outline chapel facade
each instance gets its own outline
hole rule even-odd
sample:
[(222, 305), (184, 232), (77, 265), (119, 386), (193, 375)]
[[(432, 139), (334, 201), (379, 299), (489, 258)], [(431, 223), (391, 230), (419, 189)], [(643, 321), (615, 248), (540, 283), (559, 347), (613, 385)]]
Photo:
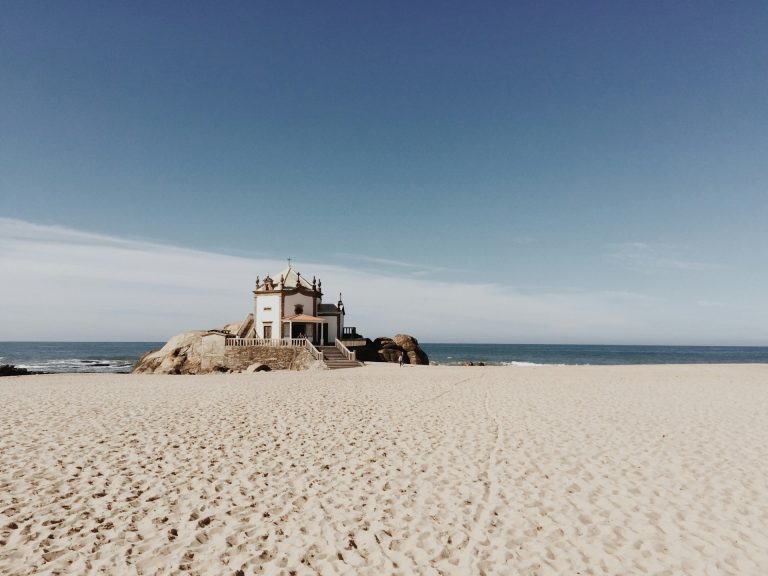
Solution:
[(322, 302), (322, 282), (314, 276), (310, 282), (305, 278), (290, 265), (274, 276), (267, 275), (263, 280), (257, 277), (254, 292), (254, 300), (252, 333), (251, 337), (265, 340), (306, 338), (315, 345), (333, 345), (336, 339), (343, 339), (345, 310), (341, 295), (335, 304)]

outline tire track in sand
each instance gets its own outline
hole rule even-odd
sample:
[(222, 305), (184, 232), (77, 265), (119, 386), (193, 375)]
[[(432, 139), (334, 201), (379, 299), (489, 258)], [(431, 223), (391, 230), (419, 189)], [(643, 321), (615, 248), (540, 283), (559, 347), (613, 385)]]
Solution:
[(489, 421), (493, 424), (495, 439), (494, 444), (488, 456), (485, 477), (485, 486), (483, 496), (476, 509), (472, 526), (468, 534), (468, 542), (461, 563), (462, 573), (471, 574), (478, 573), (477, 565), (480, 547), (487, 545), (488, 541), (487, 534), (487, 529), (491, 521), (491, 516), (499, 504), (499, 484), (497, 468), (498, 464), (498, 457), (503, 448), (504, 438), (504, 429), (502, 423), (490, 407), (490, 392), (486, 388), (484, 403), (484, 409)]
[(462, 384), (473, 379), (469, 376), (468, 378), (464, 378), (449, 384), (447, 389), (434, 396), (418, 401), (417, 404), (421, 404), (429, 402), (433, 402), (455, 390), (458, 385)]

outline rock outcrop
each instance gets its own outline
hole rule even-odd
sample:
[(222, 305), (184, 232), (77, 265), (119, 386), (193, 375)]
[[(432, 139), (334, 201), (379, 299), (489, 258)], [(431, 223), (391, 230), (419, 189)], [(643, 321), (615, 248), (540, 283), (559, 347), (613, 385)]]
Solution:
[(257, 346), (225, 346), (226, 335), (220, 330), (181, 333), (173, 337), (159, 350), (149, 352), (140, 358), (133, 368), (132, 373), (179, 374), (196, 374), (216, 372), (237, 372), (246, 371), (253, 364), (253, 370), (278, 370), (282, 369), (303, 370), (312, 368), (315, 361), (309, 352), (304, 348)]
[(399, 356), (403, 354), (405, 363), (417, 365), (429, 365), (429, 360), (427, 354), (421, 349), (416, 338), (405, 334), (398, 334), (394, 338), (384, 337), (379, 337), (374, 340), (366, 339), (366, 346), (354, 348), (358, 359), (367, 362), (398, 362)]
[(0, 364), (0, 376), (15, 376), (26, 375), (41, 374), (41, 372), (37, 372), (29, 371), (28, 369), (6, 364)]
[[(160, 350), (148, 352), (139, 359), (133, 368), (132, 373), (181, 374), (195, 374), (215, 372), (232, 372), (288, 369), (292, 370), (325, 369), (324, 363), (315, 361), (305, 348), (257, 346), (225, 346), (226, 333), (222, 330), (186, 332), (172, 337)], [(429, 365), (428, 355), (421, 349), (416, 338), (406, 334), (398, 334), (393, 338), (381, 337), (374, 340), (366, 339), (366, 346), (354, 348), (358, 360), (366, 362), (397, 362), (402, 353), (405, 363), (416, 365)], [(210, 346), (212, 340), (218, 340), (217, 346)]]
[(410, 364), (419, 365), (429, 365), (429, 360), (427, 355), (420, 347), (417, 339), (409, 335), (403, 334), (398, 334), (393, 337), (393, 341), (406, 353)]
[(132, 373), (186, 374), (196, 374), (201, 372), (202, 354), (202, 336), (207, 332), (201, 331), (194, 331), (180, 334), (173, 337), (159, 350), (146, 353), (134, 365)]

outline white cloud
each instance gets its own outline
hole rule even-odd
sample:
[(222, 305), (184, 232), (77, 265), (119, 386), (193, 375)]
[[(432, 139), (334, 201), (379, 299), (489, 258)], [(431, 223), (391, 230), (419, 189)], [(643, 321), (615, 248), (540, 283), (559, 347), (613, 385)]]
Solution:
[[(333, 255), (342, 260), (350, 260), (366, 265), (366, 271), (375, 273), (386, 274), (393, 272), (400, 275), (405, 274), (413, 276), (422, 276), (444, 272), (459, 273), (464, 273), (468, 271), (462, 269), (432, 266), (399, 260), (355, 254), (343, 252), (338, 252)], [(357, 264), (354, 268), (359, 269), (361, 265)]]
[(670, 270), (703, 271), (717, 269), (723, 267), (717, 264), (702, 262), (682, 257), (677, 250), (669, 246), (651, 244), (643, 242), (626, 242), (610, 245), (609, 259), (627, 268), (638, 271), (649, 272), (662, 269)]
[[(286, 262), (275, 258), (252, 259), (95, 234), (65, 228), (0, 218), (0, 340), (162, 340), (184, 330), (216, 327), (242, 318), (251, 308), (254, 277), (281, 270)], [(369, 337), (408, 332), (425, 341), (483, 342), (659, 342), (692, 341), (687, 336), (705, 333), (707, 325), (699, 312), (683, 319), (670, 314), (658, 301), (630, 292), (557, 292), (525, 294), (497, 284), (437, 281), (411, 275), (409, 263), (401, 276), (318, 262), (301, 262), (294, 264), (300, 272), (322, 278), (327, 301), (334, 301), (342, 290), (348, 313), (347, 322)], [(717, 336), (737, 337), (744, 325), (737, 322), (731, 333), (720, 329)]]

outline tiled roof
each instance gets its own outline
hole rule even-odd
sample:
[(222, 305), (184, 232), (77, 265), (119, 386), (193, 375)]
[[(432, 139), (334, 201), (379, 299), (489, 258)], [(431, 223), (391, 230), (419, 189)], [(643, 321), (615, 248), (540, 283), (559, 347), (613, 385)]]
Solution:
[(314, 316), (303, 314), (297, 314), (290, 316), (286, 316), (281, 319), (284, 321), (298, 322), (317, 323), (326, 323), (328, 320)]

